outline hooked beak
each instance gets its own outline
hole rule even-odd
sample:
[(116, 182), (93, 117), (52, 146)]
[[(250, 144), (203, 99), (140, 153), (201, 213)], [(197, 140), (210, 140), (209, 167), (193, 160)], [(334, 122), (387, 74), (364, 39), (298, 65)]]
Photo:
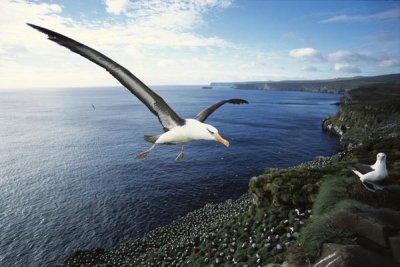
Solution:
[(229, 142), (223, 138), (217, 133), (215, 135), (215, 140), (221, 143), (227, 147), (229, 147)]

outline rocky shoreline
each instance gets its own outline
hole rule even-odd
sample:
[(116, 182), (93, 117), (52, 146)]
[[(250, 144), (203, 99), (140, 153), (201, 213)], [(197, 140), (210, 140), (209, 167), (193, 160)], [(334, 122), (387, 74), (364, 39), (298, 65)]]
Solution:
[[(380, 263), (375, 266), (398, 266), (400, 261), (400, 140), (400, 90), (397, 84), (380, 87), (364, 88), (360, 91), (352, 89), (342, 101), (339, 114), (324, 121), (323, 128), (339, 136), (344, 151), (330, 157), (317, 157), (313, 160), (287, 169), (268, 169), (262, 174), (250, 180), (248, 193), (236, 200), (231, 200), (217, 204), (208, 204), (202, 208), (192, 212), (168, 225), (155, 229), (141, 238), (124, 243), (108, 250), (100, 249), (76, 252), (65, 261), (64, 266), (318, 266), (366, 266), (370, 263)], [(374, 193), (365, 190), (358, 180), (346, 167), (351, 162), (373, 162), (376, 153), (382, 151), (388, 155), (388, 165), (390, 176), (383, 191)], [(373, 102), (369, 97), (373, 93)]]
[(228, 200), (223, 203), (213, 204), (207, 204), (202, 208), (195, 210), (165, 226), (157, 228), (142, 237), (119, 245), (109, 250), (99, 249), (88, 251), (79, 251), (73, 254), (64, 264), (71, 266), (86, 264), (90, 266), (95, 264), (99, 265), (114, 266), (155, 266), (176, 265), (172, 263), (184, 264), (195, 246), (199, 244), (201, 237), (206, 233), (212, 236), (212, 230), (216, 229), (222, 225), (226, 220), (236, 220), (239, 215), (247, 210), (250, 204), (250, 199), (248, 193), (235, 200)]
[[(298, 237), (300, 229), (311, 215), (311, 202), (303, 203), (283, 209), (278, 208), (261, 209), (255, 200), (256, 194), (248, 193), (235, 200), (228, 200), (222, 203), (208, 204), (167, 225), (156, 229), (137, 239), (119, 245), (108, 250), (101, 249), (77, 251), (65, 261), (64, 266), (217, 266), (223, 264), (230, 264), (234, 266), (264, 266), (266, 259), (276, 259), (275, 262), (282, 262), (283, 258), (280, 255), (289, 248)], [(327, 165), (331, 162), (332, 157), (319, 157), (314, 160), (302, 163), (289, 169), (293, 171), (302, 171), (306, 169), (317, 169)], [(253, 176), (252, 180), (253, 184), (258, 178)], [(314, 188), (314, 193), (318, 192)]]

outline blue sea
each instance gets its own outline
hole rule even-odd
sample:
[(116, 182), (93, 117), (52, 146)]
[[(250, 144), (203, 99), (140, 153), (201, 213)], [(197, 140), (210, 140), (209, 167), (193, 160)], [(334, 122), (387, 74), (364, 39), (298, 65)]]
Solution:
[(202, 108), (222, 99), (241, 98), (249, 101), (248, 105), (224, 105), (206, 121), (219, 129), (220, 134), (230, 142), (231, 146), (227, 148), (216, 142), (199, 141), (188, 144), (185, 149), (185, 160), (180, 162), (174, 161), (181, 146), (159, 146), (144, 160), (136, 160), (135, 155), (151, 146), (143, 140), (143, 134), (159, 134), (162, 129), (156, 117), (140, 102), (124, 88), (79, 88), (20, 90), (0, 90), (0, 266), (53, 266), (61, 263), (75, 250), (101, 247), (106, 248), (140, 236), (210, 202), (217, 202), (237, 198), (247, 191), (249, 179), (269, 167), (287, 167), (312, 159), (316, 156), (334, 154), (338, 148), (337, 140), (321, 131), (321, 123), (324, 118), (337, 112), (338, 107), (334, 103), (339, 101), (340, 95), (303, 92), (236, 90), (222, 87), (203, 91), (200, 86), (162, 86), (153, 88), (184, 118), (194, 117)]

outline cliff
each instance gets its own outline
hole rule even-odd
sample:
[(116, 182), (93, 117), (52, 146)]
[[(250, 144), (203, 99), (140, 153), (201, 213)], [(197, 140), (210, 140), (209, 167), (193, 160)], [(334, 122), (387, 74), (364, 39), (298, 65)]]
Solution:
[[(400, 262), (400, 123), (400, 88), (398, 83), (367, 86), (347, 92), (341, 102), (340, 113), (324, 121), (323, 128), (339, 136), (344, 150), (331, 157), (318, 157), (313, 161), (304, 163), (288, 169), (268, 169), (262, 174), (250, 180), (248, 194), (235, 201), (230, 200), (220, 204), (210, 204), (164, 227), (158, 228), (141, 238), (127, 242), (110, 249), (100, 249), (76, 252), (64, 262), (66, 266), (251, 266), (338, 266), (398, 266)], [(346, 168), (348, 164), (356, 162), (373, 163), (377, 152), (386, 152), (388, 159), (389, 178), (384, 182), (384, 190), (375, 192), (366, 191), (356, 176)]]
[[(318, 193), (313, 204), (313, 218), (309, 221), (300, 234), (299, 242), (289, 250), (285, 256), (292, 266), (314, 265), (319, 267), (324, 266), (399, 266), (400, 260), (400, 124), (400, 88), (399, 83), (389, 83), (376, 86), (364, 86), (348, 92), (342, 100), (339, 113), (323, 122), (323, 128), (332, 133), (339, 136), (343, 148), (343, 152), (333, 157), (329, 165), (330, 169), (324, 168), (327, 172), (321, 179)], [(350, 163), (360, 162), (372, 164), (375, 160), (375, 155), (379, 152), (387, 153), (389, 176), (383, 183), (384, 189), (374, 192), (365, 190), (356, 176), (345, 168)]]
[(339, 136), (343, 148), (349, 149), (353, 146), (362, 144), (363, 141), (367, 140), (380, 139), (384, 137), (399, 137), (400, 127), (400, 107), (398, 100), (400, 99), (399, 92), (400, 83), (387, 83), (382, 85), (370, 86), (364, 86), (348, 92), (345, 95), (340, 106), (340, 110), (337, 115), (327, 119), (323, 123), (323, 128), (332, 133)]

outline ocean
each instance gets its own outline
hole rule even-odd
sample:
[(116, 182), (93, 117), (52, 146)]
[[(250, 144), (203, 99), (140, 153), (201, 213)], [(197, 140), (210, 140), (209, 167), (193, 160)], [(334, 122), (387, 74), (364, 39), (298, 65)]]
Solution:
[(223, 137), (230, 141), (230, 147), (226, 148), (221, 143), (204, 141), (193, 142), (185, 146), (185, 160), (180, 162), (174, 161), (181, 146), (157, 146), (144, 161), (135, 159), (136, 154), (149, 148), (151, 144), (143, 141), (143, 134), (159, 134), (163, 130), (156, 117), (140, 102), (124, 88), (81, 88), (14, 90), (0, 89), (0, 266), (52, 266), (62, 263), (74, 250), (100, 247), (107, 248), (142, 235), (156, 227), (164, 225), (209, 202), (217, 202), (237, 198), (247, 191), (249, 179), (270, 167), (287, 167), (312, 159), (318, 155), (333, 155), (338, 149), (337, 140), (322, 131), (321, 124), (323, 119), (337, 112), (340, 95), (303, 92), (236, 90), (222, 87), (203, 91), (200, 86), (154, 86), (154, 90), (159, 93), (174, 110), (184, 118), (194, 117), (203, 108), (222, 99), (233, 98), (243, 98), (249, 101), (248, 105), (224, 105), (208, 118), (206, 122), (215, 126)]

